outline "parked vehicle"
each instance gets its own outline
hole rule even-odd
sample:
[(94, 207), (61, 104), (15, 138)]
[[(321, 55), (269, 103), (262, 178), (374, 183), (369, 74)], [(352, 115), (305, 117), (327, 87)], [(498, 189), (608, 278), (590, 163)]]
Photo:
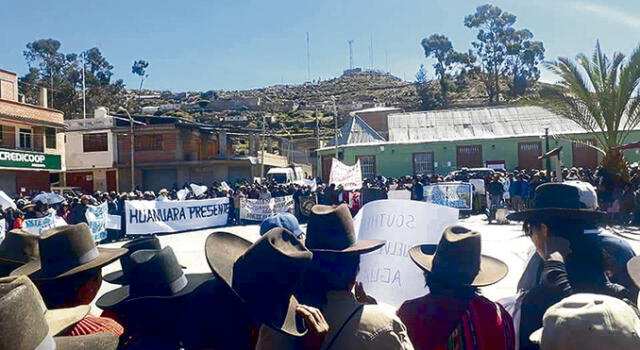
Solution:
[[(488, 168), (471, 168), (467, 170), (468, 177), (471, 179), (484, 179), (488, 177), (492, 177), (494, 176), (496, 172), (494, 169)], [(450, 175), (455, 178), (463, 171), (461, 170), (456, 170), (452, 172), (451, 171)]]
[(269, 181), (274, 182), (280, 184), (287, 184), (298, 181), (301, 181), (305, 179), (303, 171), (301, 167), (291, 166), (289, 167), (272, 168), (267, 171), (266, 177)]
[(69, 196), (77, 197), (83, 194), (82, 188), (78, 187), (72, 187), (56, 186), (52, 186), (51, 188), (51, 192), (59, 194), (64, 196), (66, 194), (71, 195)]

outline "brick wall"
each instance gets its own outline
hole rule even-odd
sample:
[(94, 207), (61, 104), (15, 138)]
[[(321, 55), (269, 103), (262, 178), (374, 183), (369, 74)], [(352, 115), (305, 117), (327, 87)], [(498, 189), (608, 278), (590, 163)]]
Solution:
[(13, 116), (46, 122), (62, 124), (64, 123), (63, 118), (63, 113), (59, 111), (32, 105), (25, 104), (13, 101), (4, 100), (0, 100), (0, 115), (4, 115)]
[[(177, 151), (177, 132), (175, 131), (149, 132), (142, 132), (136, 131), (135, 135), (154, 134), (161, 133), (162, 137), (162, 150), (146, 151), (135, 151), (135, 162), (146, 163), (170, 162), (178, 160)], [(118, 155), (118, 163), (121, 165), (126, 165), (130, 164), (130, 135), (117, 135)]]
[(15, 149), (16, 147), (16, 137), (15, 133), (16, 133), (15, 127), (12, 126), (2, 125), (2, 136), (3, 134), (2, 140), (0, 143), (0, 147), (5, 148), (11, 149)]

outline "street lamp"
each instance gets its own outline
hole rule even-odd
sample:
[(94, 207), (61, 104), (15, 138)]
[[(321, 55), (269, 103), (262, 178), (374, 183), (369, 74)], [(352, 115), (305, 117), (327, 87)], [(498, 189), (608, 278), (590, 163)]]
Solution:
[(131, 170), (130, 168), (131, 174), (131, 191), (134, 192), (135, 190), (135, 167), (134, 154), (135, 150), (134, 143), (135, 140), (134, 135), (134, 122), (128, 110), (120, 106), (118, 109), (119, 112), (124, 112), (127, 114), (130, 124), (130, 162)]

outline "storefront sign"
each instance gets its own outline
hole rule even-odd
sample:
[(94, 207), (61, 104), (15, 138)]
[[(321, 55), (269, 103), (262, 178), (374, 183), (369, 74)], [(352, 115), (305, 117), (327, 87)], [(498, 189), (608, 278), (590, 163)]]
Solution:
[(49, 154), (36, 152), (32, 152), (4, 149), (0, 149), (0, 167), (23, 168), (54, 170), (61, 170), (61, 155)]

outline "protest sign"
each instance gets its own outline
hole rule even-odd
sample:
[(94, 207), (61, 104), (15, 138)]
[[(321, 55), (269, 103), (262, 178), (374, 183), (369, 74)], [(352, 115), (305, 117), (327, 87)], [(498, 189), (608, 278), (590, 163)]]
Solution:
[(23, 225), (23, 229), (31, 233), (40, 235), (45, 230), (61, 226), (67, 225), (66, 221), (62, 218), (52, 213), (42, 218), (28, 219), (24, 221)]
[(17, 207), (15, 203), (5, 192), (0, 190), (0, 205), (1, 205), (3, 209), (12, 208), (16, 209)]
[(88, 205), (85, 214), (86, 219), (92, 235), (95, 242), (99, 242), (107, 237), (107, 234), (106, 230), (108, 215), (107, 216), (108, 208), (107, 203), (105, 202), (97, 206)]
[(474, 193), (482, 195), (486, 194), (485, 193), (485, 181), (482, 179), (471, 179), (470, 178), (469, 183), (473, 185), (474, 189)]
[(422, 270), (415, 265), (409, 256), (408, 251), (413, 247), (420, 244), (437, 244), (445, 228), (456, 223), (458, 219), (458, 209), (418, 201), (398, 200), (390, 200), (373, 201), (365, 205), (355, 217), (354, 223), (359, 240), (372, 239), (380, 239), (388, 241), (383, 248), (368, 254), (361, 255), (360, 271), (356, 280), (363, 283), (365, 291), (379, 301), (398, 307), (405, 301), (426, 294), (423, 274)]
[(400, 189), (402, 190), (392, 190), (387, 192), (387, 195), (389, 199), (400, 199), (407, 200), (411, 199), (411, 191), (404, 189)]
[(315, 205), (317, 204), (316, 197), (314, 196), (301, 196), (300, 199), (300, 210), (302, 214), (306, 216), (310, 216), (311, 214), (311, 208)]
[(353, 211), (358, 211), (361, 207), (361, 196), (360, 192), (355, 191), (353, 192), (348, 192), (348, 207)]
[(357, 190), (362, 188), (362, 180), (361, 169), (359, 159), (354, 166), (348, 166), (344, 164), (337, 159), (333, 157), (329, 180), (329, 184), (334, 184), (337, 186), (342, 185), (345, 191), (350, 191)]
[(6, 221), (5, 219), (1, 219), (0, 222), (0, 243), (3, 241), (6, 235)]
[(208, 189), (208, 187), (203, 185), (190, 184), (191, 191), (193, 192), (196, 197), (201, 195), (205, 193)]
[(182, 188), (184, 189), (179, 190), (176, 195), (177, 195), (178, 200), (182, 201), (185, 200), (190, 190)]
[(276, 197), (268, 199), (253, 199), (241, 198), (240, 203), (240, 220), (261, 221), (267, 218), (278, 213), (288, 212), (293, 213), (294, 207), (294, 203), (293, 196), (286, 196), (282, 197)]
[(126, 222), (126, 230), (128, 235), (134, 235), (186, 231), (225, 225), (228, 221), (229, 207), (229, 198), (218, 198), (202, 200), (168, 201), (150, 201), (138, 200), (125, 202)]
[(117, 230), (121, 230), (121, 216), (119, 215), (108, 214), (107, 217), (107, 221), (106, 228), (109, 229)]
[(424, 187), (424, 193), (425, 201), (431, 203), (456, 208), (460, 210), (471, 210), (472, 208), (473, 193), (471, 184), (467, 183), (463, 183), (440, 183), (429, 185)]

